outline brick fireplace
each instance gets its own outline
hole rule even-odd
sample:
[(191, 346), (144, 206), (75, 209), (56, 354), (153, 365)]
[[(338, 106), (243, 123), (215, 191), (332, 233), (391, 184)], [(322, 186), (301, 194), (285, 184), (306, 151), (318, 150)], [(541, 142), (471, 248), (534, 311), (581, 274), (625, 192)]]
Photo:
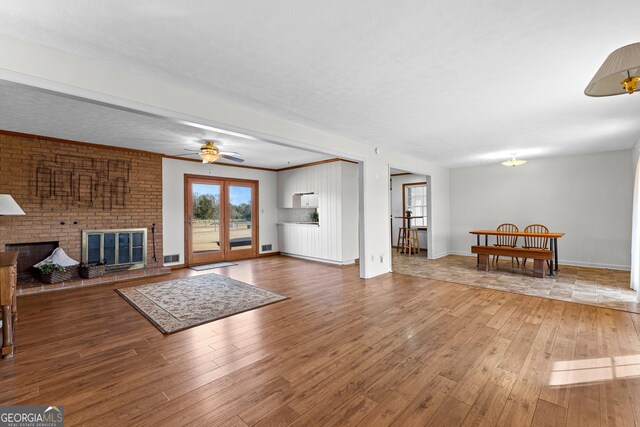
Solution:
[[(145, 269), (156, 269), (162, 266), (162, 157), (151, 153), (0, 131), (0, 194), (11, 194), (25, 212), (26, 216), (0, 217), (0, 250), (18, 249), (21, 253), (23, 272), (26, 278), (27, 264), (33, 265), (35, 257), (45, 258), (53, 249), (54, 242), (65, 250), (69, 256), (77, 260), (82, 260), (82, 230), (122, 229), (146, 229), (146, 247), (156, 249), (146, 251)], [(48, 253), (41, 257), (46, 248)], [(155, 224), (154, 233), (150, 231)]]
[(19, 251), (17, 270), (17, 280), (22, 283), (27, 282), (33, 282), (37, 280), (37, 276), (33, 265), (41, 261), (50, 255), (60, 244), (56, 241), (49, 242), (22, 243), (14, 244), (6, 244), (5, 249), (9, 251)]

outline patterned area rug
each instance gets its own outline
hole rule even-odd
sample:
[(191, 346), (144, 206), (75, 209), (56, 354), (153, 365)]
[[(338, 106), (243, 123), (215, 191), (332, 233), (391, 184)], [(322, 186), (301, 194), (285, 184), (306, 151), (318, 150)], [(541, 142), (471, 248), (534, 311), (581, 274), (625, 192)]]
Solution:
[(115, 290), (154, 324), (159, 329), (166, 334), (179, 331), (280, 301), (289, 297), (257, 287), (215, 273), (165, 282), (126, 288)]

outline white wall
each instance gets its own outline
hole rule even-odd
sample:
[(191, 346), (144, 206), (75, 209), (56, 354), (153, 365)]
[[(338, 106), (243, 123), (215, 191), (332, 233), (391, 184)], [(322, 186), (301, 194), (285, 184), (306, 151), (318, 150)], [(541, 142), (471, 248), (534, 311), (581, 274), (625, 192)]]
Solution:
[(630, 268), (630, 258), (632, 199), (633, 195), (632, 152), (628, 150), (614, 152), (531, 160), (521, 167), (505, 167), (499, 164), (479, 167), (454, 169), (450, 171), (451, 187), (451, 253), (468, 254), (475, 238), (467, 233), (474, 229), (493, 229), (501, 223), (510, 222), (521, 228), (533, 223), (545, 224), (551, 231), (566, 232), (566, 236), (558, 240), (559, 263), (616, 268)]
[(390, 233), (379, 233), (383, 229), (388, 230), (390, 226), (387, 189), (389, 176), (388, 169), (391, 163), (397, 168), (431, 176), (434, 211), (432, 217), (434, 231), (432, 248), (435, 254), (447, 254), (449, 246), (449, 170), (422, 159), (402, 155), (389, 150), (376, 155), (372, 146), (233, 104), (198, 91), (175, 85), (168, 81), (95, 60), (29, 43), (10, 37), (0, 35), (0, 79), (16, 82), (150, 113), (176, 120), (182, 120), (251, 134), (260, 138), (297, 147), (310, 149), (340, 157), (361, 161), (360, 221), (361, 237), (365, 241), (360, 245), (361, 277), (372, 277), (390, 271)]
[(277, 186), (276, 177), (276, 172), (254, 169), (223, 166), (219, 164), (209, 165), (196, 162), (163, 158), (163, 251), (165, 255), (174, 254), (180, 254), (180, 262), (175, 264), (185, 263), (184, 234), (184, 175), (189, 174), (253, 180), (259, 181), (259, 245), (272, 244), (272, 251), (278, 251), (277, 233), (276, 224), (277, 220), (276, 193)]
[(638, 292), (638, 302), (640, 302), (640, 166), (638, 162), (640, 158), (640, 141), (634, 145), (632, 150), (633, 164), (632, 170), (633, 178), (633, 202), (632, 225), (631, 248), (631, 264), (630, 287)]

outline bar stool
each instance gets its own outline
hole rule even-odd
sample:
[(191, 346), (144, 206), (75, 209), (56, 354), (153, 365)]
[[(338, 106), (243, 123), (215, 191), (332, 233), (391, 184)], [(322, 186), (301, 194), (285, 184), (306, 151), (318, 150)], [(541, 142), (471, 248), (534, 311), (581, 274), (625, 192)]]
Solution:
[(417, 228), (409, 228), (404, 232), (408, 234), (406, 234), (404, 250), (404, 253), (408, 253), (411, 256), (414, 252), (419, 255), (420, 248), (418, 230)]
[(405, 250), (407, 235), (407, 228), (403, 227), (399, 227), (398, 232), (397, 247), (396, 245), (397, 252), (405, 253)]

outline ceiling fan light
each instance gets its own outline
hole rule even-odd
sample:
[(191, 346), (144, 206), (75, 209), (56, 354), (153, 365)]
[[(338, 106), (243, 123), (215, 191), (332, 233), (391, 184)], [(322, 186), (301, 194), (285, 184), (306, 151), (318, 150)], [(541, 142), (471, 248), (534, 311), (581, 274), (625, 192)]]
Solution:
[(212, 152), (201, 152), (199, 154), (203, 161), (203, 163), (214, 163), (220, 157), (219, 154)]
[(505, 166), (512, 167), (519, 166), (524, 164), (528, 161), (524, 160), (519, 160), (515, 158), (515, 156), (510, 159), (510, 160), (502, 162), (501, 164)]
[(617, 49), (611, 53), (600, 67), (586, 88), (584, 93), (589, 96), (599, 97), (634, 93), (637, 89), (638, 82), (640, 79), (640, 43), (634, 43)]

